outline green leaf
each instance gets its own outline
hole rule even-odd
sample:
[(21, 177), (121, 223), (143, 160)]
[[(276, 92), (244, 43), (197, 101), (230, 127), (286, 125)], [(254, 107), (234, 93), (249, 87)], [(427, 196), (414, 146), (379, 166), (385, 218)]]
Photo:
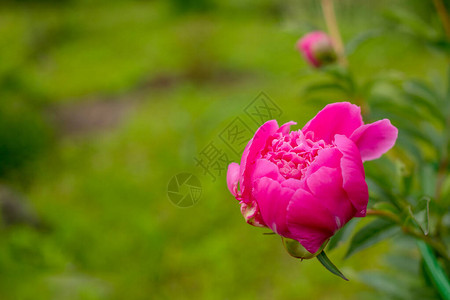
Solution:
[(347, 56), (348, 56), (352, 54), (364, 43), (369, 40), (377, 37), (380, 36), (385, 33), (384, 30), (376, 29), (372, 29), (363, 32), (359, 34), (348, 42), (345, 47), (345, 51)]
[[(397, 122), (397, 126), (403, 133), (408, 135), (415, 139), (424, 143), (431, 147), (436, 148), (435, 142), (428, 133), (423, 130), (423, 129), (418, 127), (418, 123), (407, 123), (401, 122), (403, 123)], [(438, 149), (434, 150), (438, 152)]]
[[(387, 95), (372, 95), (369, 100), (370, 100), (370, 105), (372, 110), (379, 112), (381, 116), (389, 114), (389, 115), (402, 121), (410, 122), (414, 121), (418, 123), (423, 120), (423, 115), (411, 106), (411, 104), (404, 100), (405, 96), (402, 96), (394, 91), (392, 91)], [(400, 97), (400, 99), (395, 99)]]
[(321, 71), (330, 76), (335, 80), (343, 85), (349, 93), (354, 93), (356, 88), (354, 80), (351, 73), (350, 73), (348, 69), (338, 65), (329, 65), (322, 68), (321, 67)]
[(347, 69), (339, 65), (328, 65), (321, 68), (321, 70), (326, 74), (327, 74), (334, 78), (338, 80), (341, 80), (345, 82), (350, 80), (350, 75)]
[(410, 213), (415, 222), (417, 226), (421, 228), (422, 232), (426, 235), (428, 235), (429, 231), (429, 221), (430, 207), (430, 203), (431, 199), (428, 197), (424, 196), (413, 209), (410, 209)]
[(339, 83), (333, 82), (317, 82), (319, 83), (314, 83), (309, 85), (304, 89), (303, 93), (306, 95), (316, 92), (325, 91), (323, 90), (339, 91), (348, 94), (349, 92), (346, 88), (346, 87)]
[(383, 186), (381, 185), (371, 178), (367, 177), (366, 180), (367, 184), (369, 188), (369, 198), (375, 203), (388, 201), (393, 204), (397, 206), (397, 201), (390, 191), (389, 190), (388, 191), (389, 187)]
[(333, 236), (330, 240), (327, 246), (327, 251), (330, 251), (337, 247), (341, 244), (343, 243), (349, 238), (359, 219), (352, 219)]
[(424, 260), (425, 268), (426, 271), (442, 298), (446, 300), (450, 300), (450, 283), (444, 271), (437, 261), (436, 257), (431, 249), (431, 247), (422, 241), (417, 241), (418, 246), (422, 256)]
[(317, 257), (317, 258), (324, 267), (332, 273), (342, 278), (347, 281), (349, 281), (337, 267), (331, 262), (327, 256), (326, 257), (325, 251), (322, 251)]
[(424, 195), (434, 195), (435, 191), (436, 183), (437, 181), (435, 169), (432, 164), (425, 164), (420, 167), (419, 172), (420, 179), (421, 189)]
[(388, 201), (398, 208), (401, 207), (397, 200), (394, 193), (394, 181), (391, 174), (395, 174), (395, 164), (390, 160), (385, 157), (377, 160), (365, 163), (366, 179), (369, 189), (369, 194), (370, 198), (376, 202)]
[(407, 157), (409, 157), (414, 160), (416, 164), (420, 165), (424, 163), (424, 154), (422, 153), (423, 149), (420, 148), (417, 144), (412, 137), (404, 135), (399, 135), (397, 140), (397, 144), (400, 145), (404, 152), (403, 154)]
[(444, 156), (446, 151), (446, 142), (444, 137), (445, 133), (444, 131), (444, 127), (442, 126), (439, 128), (430, 122), (426, 122), (425, 124), (424, 122), (422, 127), (425, 132), (427, 132), (429, 139), (436, 149), (437, 156), (440, 157)]
[(401, 280), (404, 279), (400, 276), (395, 276), (386, 274), (379, 272), (369, 272), (361, 272), (358, 277), (362, 282), (376, 290), (384, 296), (382, 299), (412, 299), (413, 296), (409, 290), (407, 285)]
[(388, 18), (392, 20), (396, 23), (400, 23), (405, 31), (419, 38), (424, 39), (429, 41), (433, 41), (439, 38), (439, 33), (432, 27), (427, 23), (422, 20), (415, 15), (405, 10), (401, 9), (391, 10), (385, 11), (384, 15)]
[(398, 215), (399, 211), (392, 203), (384, 201), (373, 204), (375, 205), (372, 207), (377, 210), (383, 210), (391, 212)]
[(424, 82), (416, 80), (409, 80), (403, 84), (403, 87), (406, 92), (411, 95), (417, 96), (419, 98), (423, 101), (424, 101), (423, 105), (426, 106), (434, 106), (438, 104), (439, 104), (439, 96), (436, 94), (437, 93), (427, 86)]
[[(384, 260), (387, 264), (391, 270), (391, 272), (405, 273), (405, 277), (410, 276), (419, 279), (420, 275), (420, 267), (417, 258), (406, 251), (398, 250), (402, 246), (397, 246), (396, 251), (388, 254), (384, 258)], [(410, 250), (410, 248), (407, 249)]]
[(448, 208), (450, 205), (450, 176), (448, 175), (447, 174), (445, 178), (444, 176), (441, 192), (441, 198), (443, 201), (443, 205), (447, 205)]
[(386, 70), (388, 71), (383, 71), (376, 75), (363, 82), (360, 88), (362, 95), (367, 95), (367, 96), (372, 94), (374, 90), (382, 88), (388, 86), (391, 88), (399, 89), (399, 86), (404, 82), (405, 78), (404, 74), (398, 71), (390, 70)]
[(428, 119), (439, 122), (440, 124), (445, 126), (445, 117), (442, 112), (442, 108), (438, 106), (440, 106), (439, 96), (435, 92), (422, 82), (418, 81), (408, 81), (403, 84), (403, 89), (405, 90), (408, 100), (411, 104), (416, 110), (420, 109), (421, 114)]
[[(447, 82), (445, 98), (444, 100), (447, 105), (447, 109), (449, 109), (450, 107), (447, 100), (450, 99), (450, 64), (447, 69)], [(448, 111), (445, 112), (448, 113)]]
[(348, 250), (345, 256), (346, 259), (355, 253), (375, 244), (398, 233), (400, 229), (393, 222), (383, 219), (377, 219), (370, 223), (365, 226), (354, 235), (352, 239)]
[(408, 170), (405, 163), (401, 160), (396, 160), (393, 162), (396, 168), (396, 176), (395, 185), (400, 193), (400, 194), (405, 196), (409, 195), (409, 191), (411, 186), (412, 177), (411, 172), (411, 170)]

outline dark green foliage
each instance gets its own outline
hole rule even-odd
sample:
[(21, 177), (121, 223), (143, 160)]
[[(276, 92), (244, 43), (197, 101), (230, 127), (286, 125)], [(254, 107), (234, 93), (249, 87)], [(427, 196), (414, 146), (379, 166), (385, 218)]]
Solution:
[(398, 233), (399, 233), (400, 229), (394, 225), (397, 225), (391, 221), (386, 220), (382, 219), (377, 219), (365, 226), (361, 229), (353, 236), (346, 254), (347, 258), (355, 253), (359, 251), (367, 248), (385, 239), (393, 236)]
[(347, 281), (349, 281), (348, 280), (336, 266), (331, 262), (327, 256), (326, 257), (325, 251), (322, 251), (317, 257), (317, 258), (324, 267), (332, 273), (338, 276)]
[(21, 172), (30, 164), (44, 153), (48, 149), (51, 137), (49, 124), (46, 122), (41, 113), (28, 107), (23, 103), (13, 100), (9, 104), (7, 100), (3, 100), (0, 105), (0, 178), (4, 178), (13, 175), (17, 175)]

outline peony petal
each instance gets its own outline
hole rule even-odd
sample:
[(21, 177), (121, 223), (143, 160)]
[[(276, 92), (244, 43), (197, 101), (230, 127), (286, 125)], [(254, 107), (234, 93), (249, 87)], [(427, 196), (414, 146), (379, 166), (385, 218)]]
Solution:
[(313, 51), (313, 45), (322, 40), (329, 41), (331, 45), (331, 43), (327, 34), (323, 32), (319, 31), (314, 31), (310, 33), (309, 33), (300, 39), (296, 44), (297, 49), (300, 51), (307, 61), (308, 62), (315, 67), (319, 67), (321, 64), (315, 57)]
[(363, 166), (359, 151), (355, 143), (345, 136), (341, 135), (336, 135), (335, 140), (336, 145), (343, 155), (341, 162), (341, 166), (343, 182), (343, 187), (357, 212), (356, 211), (355, 217), (361, 217), (365, 216), (368, 202), (368, 188), (365, 179), (365, 175)]
[(336, 222), (339, 229), (343, 226), (355, 215), (356, 211), (346, 193), (343, 187), (343, 181), (340, 167), (336, 168), (322, 167), (316, 172), (306, 178), (307, 185), (313, 196), (321, 200), (322, 205), (328, 209), (335, 217)]
[(237, 187), (240, 175), (240, 168), (239, 164), (233, 162), (228, 166), (227, 175), (227, 184), (228, 188), (232, 194), (236, 197), (238, 193), (237, 191)]
[(255, 200), (251, 203), (247, 203), (243, 201), (240, 201), (241, 207), (241, 213), (248, 224), (258, 227), (267, 227), (262, 218), (257, 204)]
[(319, 61), (315, 59), (315, 58), (312, 52), (311, 46), (310, 44), (302, 43), (302, 39), (297, 42), (297, 49), (299, 49), (306, 60), (308, 62), (315, 67), (319, 67), (320, 65)]
[(350, 138), (358, 147), (363, 161), (373, 160), (378, 158), (394, 146), (396, 140), (398, 135), (398, 131), (396, 127), (394, 127), (388, 119), (383, 119), (370, 124), (364, 125), (360, 127), (354, 131)]
[(319, 169), (323, 167), (338, 168), (340, 168), (340, 162), (342, 155), (342, 153), (336, 148), (326, 148), (319, 151), (317, 156), (308, 168), (305, 174), (306, 178), (317, 171)]
[(295, 191), (296, 190), (304, 187), (305, 183), (301, 180), (299, 180), (294, 178), (290, 178), (281, 182), (281, 186), (289, 188)]
[(240, 169), (240, 176), (239, 181), (241, 192), (243, 189), (243, 178), (246, 164), (249, 152), (249, 149), (252, 144), (253, 140), (253, 137), (247, 144), (244, 150), (241, 158)]
[(277, 132), (281, 132), (283, 134), (288, 135), (290, 131), (290, 126), (294, 125), (298, 124), (297, 123), (293, 121), (290, 121), (286, 123), (281, 126), (277, 131)]
[(327, 143), (332, 143), (335, 134), (342, 134), (348, 137), (358, 128), (363, 125), (360, 109), (359, 107), (348, 102), (339, 102), (337, 103), (329, 104), (323, 109), (311, 120), (303, 127), (302, 131), (305, 135), (309, 131), (314, 132), (314, 140), (318, 140), (322, 139)]
[(257, 159), (255, 163), (255, 166), (252, 174), (251, 175), (251, 182), (255, 182), (258, 179), (263, 177), (267, 177), (277, 181), (280, 182), (285, 178), (280, 174), (279, 169), (275, 164), (266, 159)]
[(254, 195), (259, 207), (261, 215), (266, 225), (278, 234), (283, 235), (283, 236), (288, 234), (288, 229), (286, 223), (286, 219), (287, 207), (291, 198), (294, 193), (294, 190), (287, 188), (283, 188), (278, 182), (266, 177), (255, 181)]
[(264, 147), (268, 138), (275, 133), (278, 129), (278, 123), (274, 120), (270, 120), (263, 124), (256, 132), (254, 136), (248, 144), (245, 149), (242, 158), (240, 168), (241, 166), (241, 189), (243, 200), (250, 199), (251, 195), (252, 185), (251, 179), (253, 171), (256, 161), (259, 157), (260, 152)]
[(295, 192), (288, 206), (287, 213), (287, 225), (290, 233), (288, 237), (299, 241), (308, 252), (315, 253), (319, 249), (324, 242), (334, 234), (338, 227), (335, 217), (322, 203), (322, 200), (315, 197), (310, 193), (302, 189)]
[[(246, 198), (241, 197), (241, 212), (244, 217), (248, 223), (254, 226), (262, 227), (266, 227), (266, 224), (261, 216), (260, 209), (256, 200), (254, 194), (251, 194)], [(269, 178), (278, 181), (282, 181), (283, 179), (276, 165), (269, 161), (265, 159), (256, 159), (255, 166), (253, 172), (251, 176), (250, 182), (254, 183), (257, 180), (261, 178)]]

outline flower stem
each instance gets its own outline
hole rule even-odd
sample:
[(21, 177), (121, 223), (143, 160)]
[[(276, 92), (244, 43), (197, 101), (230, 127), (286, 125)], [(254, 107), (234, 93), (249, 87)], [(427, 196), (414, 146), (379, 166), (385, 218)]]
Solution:
[(366, 215), (373, 216), (378, 216), (386, 218), (398, 224), (402, 223), (401, 222), (401, 219), (396, 215), (393, 213), (388, 211), (380, 210), (368, 209), (366, 213)]
[(432, 239), (428, 236), (426, 236), (416, 231), (411, 229), (410, 227), (404, 226), (403, 225), (402, 229), (404, 233), (412, 236), (423, 241), (432, 247), (444, 258), (448, 261), (450, 260), (450, 256), (449, 256), (445, 247), (443, 244)]
[(382, 210), (378, 210), (368, 209), (366, 214), (370, 216), (378, 216), (383, 217), (390, 220), (399, 225), (404, 233), (408, 235), (412, 236), (425, 242), (435, 249), (440, 255), (448, 261), (450, 258), (449, 254), (448, 254), (445, 246), (441, 243), (415, 230), (408, 226), (404, 225), (402, 221), (398, 216), (391, 212)]
[(435, 4), (436, 9), (445, 31), (448, 39), (450, 39), (450, 19), (447, 10), (443, 1), (444, 0), (433, 0), (434, 6)]
[(321, 2), (322, 10), (325, 20), (327, 28), (333, 42), (338, 58), (340, 64), (347, 67), (347, 61), (343, 44), (336, 18), (335, 13), (334, 7), (333, 0), (322, 0)]
[(439, 166), (437, 174), (437, 180), (435, 192), (435, 198), (440, 200), (442, 189), (443, 184), (446, 177), (448, 162), (449, 161), (445, 158), (440, 161)]
[[(440, 160), (437, 175), (437, 180), (435, 194), (435, 198), (439, 201), (441, 196), (441, 192), (444, 181), (447, 175), (447, 170), (449, 162), (448, 152), (445, 150), (448, 149), (448, 144), (450, 140), (450, 111), (447, 110), (446, 115), (446, 126), (443, 144), (443, 154), (441, 159)], [(448, 77), (449, 75), (450, 77), (450, 71), (449, 73)]]

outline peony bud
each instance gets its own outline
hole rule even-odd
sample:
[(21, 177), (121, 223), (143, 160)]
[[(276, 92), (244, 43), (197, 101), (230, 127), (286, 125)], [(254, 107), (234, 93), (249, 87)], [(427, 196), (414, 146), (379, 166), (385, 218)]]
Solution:
[(303, 37), (297, 42), (297, 47), (304, 57), (308, 63), (314, 67), (318, 68), (324, 65), (332, 64), (337, 60), (337, 56), (330, 38), (326, 33), (319, 31), (315, 31), (307, 34)]
[(315, 257), (320, 254), (328, 243), (329, 239), (325, 241), (319, 249), (314, 253), (312, 253), (306, 250), (298, 241), (291, 239), (283, 237), (281, 237), (282, 239), (283, 244), (287, 252), (292, 256), (296, 258), (298, 258), (302, 260), (305, 259), (310, 259)]

